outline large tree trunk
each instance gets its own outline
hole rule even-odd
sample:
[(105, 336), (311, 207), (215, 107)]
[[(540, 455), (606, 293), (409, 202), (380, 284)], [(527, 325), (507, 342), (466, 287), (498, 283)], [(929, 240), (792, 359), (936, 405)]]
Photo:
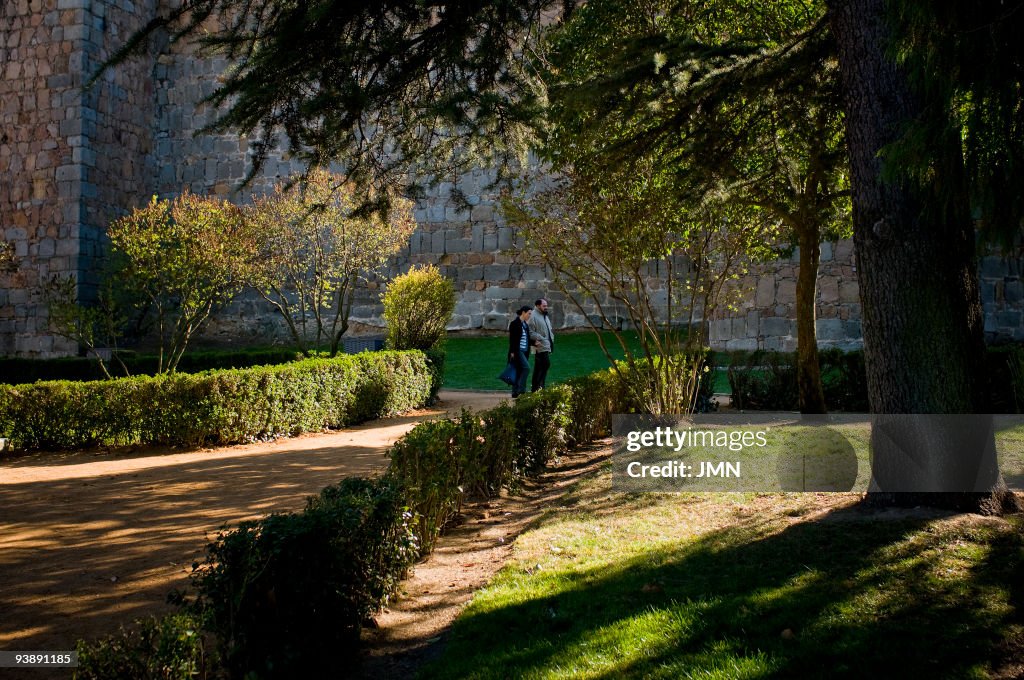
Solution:
[[(854, 235), (860, 291), (868, 393), (873, 414), (953, 414), (986, 413), (983, 322), (976, 268), (973, 230), (966, 193), (962, 155), (955, 134), (936, 149), (935, 173), (947, 173), (948, 185), (965, 187), (956, 209), (942, 216), (924, 211), (928, 199), (923, 190), (901, 178), (897, 167), (885, 167), (879, 151), (898, 139), (908, 123), (923, 112), (920, 101), (914, 96), (906, 76), (886, 54), (890, 31), (886, 22), (885, 0), (831, 0), (831, 27), (836, 38), (845, 93), (847, 133), (850, 153)], [(902, 452), (884, 444), (877, 426), (872, 431), (874, 502), (1000, 511), (1008, 495), (988, 452), (994, 452), (990, 436), (967, 447), (958, 438), (928, 437), (917, 440), (915, 461), (895, 460)], [(958, 489), (971, 479), (992, 492), (894, 493), (923, 483), (927, 488)], [(934, 446), (936, 441), (957, 441), (957, 446)]]
[(822, 384), (815, 326), (816, 314), (816, 287), (820, 258), (819, 234), (817, 229), (812, 227), (802, 227), (798, 233), (800, 260), (796, 291), (797, 347), (797, 374), (799, 405), (802, 414), (826, 414), (826, 407)]

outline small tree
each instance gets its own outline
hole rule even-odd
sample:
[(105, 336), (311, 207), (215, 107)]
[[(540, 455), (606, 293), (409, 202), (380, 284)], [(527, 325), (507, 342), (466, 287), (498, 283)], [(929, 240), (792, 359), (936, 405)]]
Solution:
[[(758, 217), (757, 208), (712, 201), (688, 208), (681, 204), (670, 176), (649, 170), (647, 176), (609, 171), (603, 176), (582, 181), (566, 168), (560, 183), (527, 199), (504, 201), (503, 210), (510, 222), (519, 226), (528, 250), (553, 271), (553, 282), (598, 333), (599, 342), (615, 371), (621, 372), (599, 331), (611, 330), (624, 353), (633, 400), (646, 411), (656, 414), (690, 412), (695, 408), (704, 369), (703, 351), (707, 338), (707, 321), (728, 292), (728, 282), (737, 280), (749, 257), (770, 240), (774, 221)], [(634, 352), (622, 331), (624, 325), (636, 330), (641, 352)]]
[(53, 275), (43, 287), (43, 297), (48, 309), (49, 328), (52, 332), (77, 344), (98, 361), (100, 369), (108, 379), (112, 378), (107, 362), (108, 358), (100, 349), (110, 348), (109, 359), (115, 360), (119, 364), (124, 375), (130, 375), (130, 371), (118, 355), (117, 344), (122, 335), (122, 330), (127, 320), (121, 312), (122, 306), (118, 304), (114, 287), (115, 277), (107, 276), (104, 281), (94, 304), (86, 305), (79, 303), (77, 280), (71, 276)]
[(399, 198), (392, 199), (386, 218), (378, 212), (359, 211), (358, 207), (366, 197), (357, 197), (353, 185), (325, 170), (313, 169), (303, 182), (287, 187), (279, 185), (270, 196), (258, 199), (246, 213), (246, 242), (248, 250), (245, 280), (281, 314), (298, 349), (307, 355), (327, 340), (331, 355), (337, 354), (341, 339), (347, 330), (356, 287), (362, 279), (379, 268), (405, 245), (417, 225), (412, 216), (412, 201)]
[(242, 289), (237, 270), (242, 257), (239, 248), (240, 210), (230, 203), (185, 193), (172, 201), (152, 199), (147, 206), (113, 222), (107, 231), (111, 241), (112, 275), (128, 290), (140, 298), (154, 317), (159, 344), (158, 372), (171, 372), (175, 370), (189, 342), (209, 318), (214, 309), (229, 302)]
[(412, 267), (409, 272), (398, 277), (390, 283), (382, 296), (384, 319), (387, 325), (387, 346), (392, 349), (411, 349), (428, 350), (438, 348), (443, 344), (447, 325), (450, 320), (456, 304), (455, 292), (451, 281), (442, 276), (436, 267), (428, 265), (420, 268)]

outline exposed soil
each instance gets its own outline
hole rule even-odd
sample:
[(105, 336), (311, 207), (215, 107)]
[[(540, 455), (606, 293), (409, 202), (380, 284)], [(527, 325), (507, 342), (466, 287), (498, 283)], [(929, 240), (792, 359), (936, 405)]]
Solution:
[(402, 593), (376, 620), (377, 628), (363, 630), (364, 656), (357, 677), (369, 679), (414, 677), (417, 667), (439, 655), (444, 645), (446, 630), (476, 590), (486, 585), (510, 556), (515, 537), (536, 525), (543, 515), (581, 477), (596, 472), (604, 462), (610, 459), (612, 449), (607, 441), (566, 455), (537, 479), (528, 481), (520, 493), (466, 506), (460, 524), (444, 535), (433, 553), (423, 562), (417, 565), (411, 578), (403, 582)]
[[(347, 476), (377, 474), (387, 466), (386, 449), (419, 421), (468, 407), (479, 410), (499, 403), (504, 393), (443, 392), (437, 407), (344, 430), (254, 444), (184, 452), (140, 447), (125, 449), (36, 454), (0, 461), (0, 650), (72, 650), (78, 638), (91, 638), (111, 633), (136, 618), (170, 610), (164, 599), (172, 589), (186, 587), (192, 563), (203, 558), (205, 546), (221, 525), (280, 511), (301, 509), (307, 496)], [(45, 677), (41, 672), (25, 677)]]

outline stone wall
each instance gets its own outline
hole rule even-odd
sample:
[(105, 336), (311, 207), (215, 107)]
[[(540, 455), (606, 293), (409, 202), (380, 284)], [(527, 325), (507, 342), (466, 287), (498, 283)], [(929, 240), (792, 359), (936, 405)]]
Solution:
[(68, 341), (51, 336), (39, 287), (53, 275), (76, 277), (81, 300), (93, 298), (98, 277), (97, 258), (102, 254), (104, 226), (127, 205), (146, 182), (144, 170), (151, 147), (152, 114), (151, 67), (144, 59), (107, 74), (98, 86), (83, 92), (82, 85), (111, 50), (142, 25), (142, 16), (152, 13), (156, 0), (11, 0), (0, 3), (0, 61), (5, 73), (0, 85), (0, 173), (6, 179), (0, 187), (0, 234), (14, 244), (20, 267), (14, 274), (0, 274), (0, 354), (47, 356), (67, 354), (75, 349)]
[[(0, 274), (0, 355), (50, 356), (75, 351), (68, 343), (50, 336), (38, 287), (53, 274), (77, 276), (82, 300), (94, 295), (105, 225), (114, 217), (146, 202), (152, 194), (173, 195), (186, 188), (243, 202), (304, 169), (283, 153), (274, 154), (251, 186), (240, 186), (249, 168), (249, 141), (236, 135), (194, 135), (215, 113), (198, 102), (213, 90), (226, 62), (199, 58), (186, 46), (155, 45), (153, 52), (107, 72), (95, 88), (82, 92), (81, 85), (113, 48), (153, 15), (159, 0), (1, 0), (0, 9), (0, 171), (0, 235), (13, 242), (21, 265), (15, 274)], [(586, 317), (555, 292), (543, 267), (521, 263), (521, 246), (514, 229), (499, 218), (488, 172), (480, 169), (436, 188), (415, 206), (418, 229), (408, 245), (360, 295), (353, 316), (356, 328), (373, 332), (381, 326), (379, 296), (382, 283), (416, 264), (435, 264), (454, 282), (459, 297), (451, 329), (472, 331), (504, 331), (515, 308), (545, 294), (553, 303), (553, 320), (560, 329), (586, 326)], [(712, 343), (727, 349), (794, 349), (795, 257), (762, 265), (741, 282), (746, 293), (735, 311), (712, 321)], [(817, 305), (819, 339), (824, 346), (854, 347), (860, 345), (860, 313), (853, 251), (849, 242), (823, 245)], [(988, 339), (1024, 339), (1024, 302), (1019, 259), (984, 258), (980, 265)], [(224, 312), (203, 337), (208, 344), (252, 344), (284, 339), (283, 327), (268, 307), (249, 295)], [(458, 209), (449, 198), (456, 187), (469, 199), (470, 209)]]
[[(797, 343), (796, 314), (796, 286), (799, 252), (796, 248), (791, 257), (757, 266), (738, 285), (743, 294), (735, 312), (723, 313), (710, 324), (711, 343), (715, 348), (733, 350), (770, 350), (795, 351)], [(845, 240), (835, 243), (822, 243), (816, 299), (816, 329), (819, 346), (853, 349), (861, 347), (860, 305), (855, 260), (852, 241)]]

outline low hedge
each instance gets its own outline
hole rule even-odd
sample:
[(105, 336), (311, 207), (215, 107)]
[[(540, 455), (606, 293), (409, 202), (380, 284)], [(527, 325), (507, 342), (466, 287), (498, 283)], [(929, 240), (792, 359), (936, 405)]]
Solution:
[(232, 678), (346, 677), (346, 665), (355, 657), (349, 652), (357, 645), (362, 622), (377, 612), (394, 591), (418, 552), (403, 491), (393, 478), (374, 480), (351, 477), (311, 498), (303, 512), (271, 515), (220, 535), (210, 547), (206, 565), (195, 572), (194, 582), (200, 595), (195, 605), (218, 642), (218, 652)]
[[(100, 380), (105, 378), (98, 361), (90, 357), (71, 357), (48, 359), (9, 358), (0, 358), (0, 383), (15, 384), (59, 380), (85, 381)], [(182, 357), (177, 368), (178, 372), (191, 373), (221, 369), (238, 369), (264, 365), (276, 365), (301, 360), (303, 356), (293, 349), (260, 349), (256, 350), (218, 350), (189, 352)], [(132, 376), (157, 374), (158, 358), (154, 355), (143, 355), (130, 350), (117, 353)], [(123, 370), (116, 360), (107, 363), (112, 374), (117, 375)]]
[[(731, 353), (728, 374), (734, 408), (743, 409), (793, 411), (799, 409), (796, 376), (796, 354), (765, 351)], [(868, 412), (869, 406), (864, 355), (862, 351), (845, 352), (833, 348), (820, 351), (820, 364), (826, 404), (831, 411)], [(1024, 408), (1024, 348), (1020, 345), (1003, 345), (986, 348), (985, 378), (988, 382), (991, 413), (1021, 413)]]
[(378, 480), (350, 478), (312, 498), (303, 512), (269, 516), (221, 534), (208, 548), (207, 561), (193, 572), (198, 599), (191, 605), (194, 617), (205, 619), (231, 678), (282, 678), (345, 675), (363, 623), (391, 598), (415, 557), (429, 554), (442, 531), (459, 513), (465, 496), (491, 497), (540, 471), (553, 456), (608, 432), (615, 394), (622, 392), (613, 373), (607, 371), (532, 394), (479, 413), (465, 410), (456, 418), (420, 423), (392, 447), (388, 471)]
[(60, 449), (88, 447), (103, 444), (159, 444), (189, 446), (239, 443), (267, 437), (341, 427), (377, 417), (387, 416), (423, 405), (431, 393), (432, 375), (421, 351), (365, 353), (252, 368), (86, 382), (59, 381), (0, 387), (0, 432), (18, 449)]
[[(467, 496), (490, 498), (540, 472), (554, 456), (610, 433), (612, 413), (628, 409), (623, 397), (628, 391), (616, 373), (603, 370), (477, 413), (465, 410), (455, 418), (420, 423), (391, 448), (389, 470), (378, 480), (351, 478), (312, 497), (303, 512), (273, 515), (222, 533), (208, 546), (206, 562), (193, 571), (193, 580), (198, 596), (186, 609), (194, 620), (201, 620), (218, 648), (207, 656), (223, 659), (223, 668), (231, 678), (290, 678), (348, 674), (362, 625), (392, 597), (414, 559), (428, 554), (445, 528), (457, 517)], [(199, 677), (215, 677), (213, 671)]]

